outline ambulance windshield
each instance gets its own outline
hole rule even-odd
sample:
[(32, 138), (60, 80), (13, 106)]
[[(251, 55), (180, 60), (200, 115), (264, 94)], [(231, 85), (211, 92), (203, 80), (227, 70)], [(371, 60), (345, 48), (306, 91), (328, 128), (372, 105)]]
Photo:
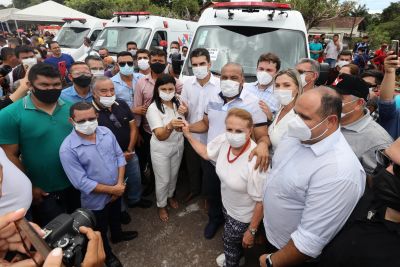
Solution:
[(74, 27), (63, 27), (58, 34), (57, 38), (58, 44), (59, 42), (60, 47), (67, 48), (78, 48), (83, 45), (84, 38), (85, 36), (86, 38), (90, 31), (90, 29), (88, 28)]
[(117, 27), (108, 27), (110, 28), (105, 28), (97, 39), (92, 48), (97, 51), (101, 48), (107, 48), (110, 53), (116, 54), (122, 51), (126, 51), (126, 44), (130, 41), (136, 42), (139, 48), (144, 48), (146, 45), (150, 35), (151, 30), (146, 28), (139, 28)]
[[(203, 26), (197, 30), (191, 49), (191, 51), (196, 48), (205, 48), (209, 50), (212, 64), (211, 71), (214, 73), (219, 74), (222, 67), (229, 62), (235, 62), (241, 64), (243, 67), (247, 81), (254, 81), (256, 78), (256, 67), (258, 59), (261, 54), (270, 52), (276, 54), (281, 60), (281, 70), (295, 65), (299, 59), (307, 57), (307, 51), (305, 35), (300, 31), (272, 28), (257, 27), (237, 26)], [(193, 75), (190, 64), (190, 60), (187, 60), (183, 69), (183, 75)]]

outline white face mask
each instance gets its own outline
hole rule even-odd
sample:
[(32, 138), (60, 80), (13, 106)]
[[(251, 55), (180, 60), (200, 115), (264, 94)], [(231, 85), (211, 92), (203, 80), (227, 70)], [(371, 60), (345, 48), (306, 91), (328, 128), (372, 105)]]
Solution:
[(40, 53), (36, 54), (35, 55), (35, 56), (37, 60), (42, 59), (42, 57)]
[(304, 73), (300, 75), (301, 82), (302, 86), (303, 87), (307, 85), (306, 78), (306, 74)]
[(91, 70), (91, 72), (94, 78), (95, 77), (99, 77), (104, 76), (105, 71), (103, 70)]
[(165, 101), (169, 101), (175, 96), (175, 92), (168, 93), (162, 92), (164, 91), (159, 91), (159, 95), (162, 100)]
[(78, 123), (74, 123), (74, 126), (75, 130), (85, 135), (91, 135), (95, 132), (98, 125), (98, 121), (96, 120), (92, 121), (87, 121), (83, 123), (79, 124)]
[(259, 84), (263, 85), (267, 85), (271, 82), (273, 78), (268, 72), (262, 71), (257, 71), (257, 79)]
[(136, 49), (132, 49), (127, 52), (130, 52), (132, 56), (136, 56), (137, 50)]
[(220, 86), (222, 94), (226, 97), (233, 97), (239, 95), (240, 89), (240, 83), (232, 80), (221, 80), (220, 82)]
[(350, 64), (350, 62), (341, 60), (337, 62), (336, 65), (337, 66), (340, 68), (341, 68), (346, 65)]
[(116, 98), (115, 94), (114, 96), (108, 97), (102, 97), (101, 95), (100, 100), (100, 102), (103, 106), (108, 108), (112, 106), (115, 102)]
[(36, 64), (37, 64), (37, 58), (36, 57), (32, 58), (22, 59), (22, 65), (25, 67), (26, 66), (30, 68), (31, 67)]
[(283, 89), (281, 90), (274, 90), (274, 94), (280, 102), (281, 104), (285, 106), (289, 104), (295, 98), (292, 95), (292, 90)]
[(198, 79), (201, 80), (205, 78), (206, 76), (207, 78), (208, 72), (208, 67), (206, 66), (201, 66), (197, 67), (194, 67), (192, 68), (194, 76)]
[(149, 61), (148, 59), (142, 59), (138, 60), (138, 66), (140, 70), (145, 71), (143, 70), (148, 70), (150, 68)]
[(179, 50), (174, 48), (173, 48), (170, 50), (171, 54), (179, 54)]
[(300, 115), (296, 115), (293, 119), (290, 120), (288, 127), (288, 135), (289, 137), (293, 137), (298, 139), (301, 141), (311, 141), (319, 138), (325, 134), (328, 130), (328, 128), (321, 134), (317, 137), (311, 138), (312, 134), (312, 130), (313, 130), (320, 126), (328, 117), (327, 117), (315, 126), (314, 127), (310, 129), (305, 123), (299, 116)]
[(236, 133), (226, 132), (226, 136), (227, 140), (231, 147), (235, 148), (239, 148), (243, 146), (246, 142), (247, 141), (245, 133)]

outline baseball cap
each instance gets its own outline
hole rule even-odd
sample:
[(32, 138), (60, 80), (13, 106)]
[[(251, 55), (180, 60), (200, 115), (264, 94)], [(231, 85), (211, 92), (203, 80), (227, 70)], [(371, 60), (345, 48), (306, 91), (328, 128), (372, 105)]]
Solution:
[(369, 92), (369, 84), (367, 83), (361, 78), (357, 76), (346, 74), (340, 74), (337, 80), (339, 80), (334, 88), (339, 94), (344, 95), (352, 95), (357, 97), (362, 98), (366, 101), (368, 100)]

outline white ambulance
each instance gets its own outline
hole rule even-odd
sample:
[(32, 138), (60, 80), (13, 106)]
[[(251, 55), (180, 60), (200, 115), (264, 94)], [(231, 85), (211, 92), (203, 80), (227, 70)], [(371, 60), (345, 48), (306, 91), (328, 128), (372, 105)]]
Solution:
[[(243, 66), (247, 82), (256, 81), (256, 68), (258, 59), (261, 54), (269, 52), (275, 53), (281, 60), (281, 69), (285, 69), (289, 67), (294, 67), (300, 58), (305, 58), (309, 57), (309, 52), (306, 27), (304, 20), (300, 12), (291, 9), (290, 4), (275, 3), (267, 2), (218, 2), (203, 11), (199, 21), (197, 29), (188, 54), (196, 48), (205, 48), (209, 50), (212, 63), (211, 71), (216, 74), (219, 74), (222, 67), (229, 62), (236, 62)], [(182, 72), (182, 77), (192, 75), (190, 60), (186, 60)]]
[(139, 48), (143, 48), (150, 49), (154, 47), (161, 47), (163, 43), (167, 42), (169, 48), (169, 46), (172, 41), (178, 41), (183, 46), (189, 46), (192, 38), (193, 33), (197, 24), (196, 22), (174, 19), (156, 16), (151, 15), (149, 12), (118, 12), (114, 13), (115, 17), (109, 21), (93, 46), (92, 49), (97, 52), (102, 48), (107, 48), (111, 55), (115, 55), (122, 51), (126, 51), (126, 46), (127, 42), (132, 41), (136, 42)]
[(64, 18), (65, 23), (55, 38), (58, 42), (61, 48), (62, 52), (71, 55), (75, 61), (83, 57), (91, 50), (84, 46), (83, 41), (84, 41), (84, 37), (88, 37), (93, 43), (97, 38), (107, 22), (106, 20), (98, 19), (74, 18)]

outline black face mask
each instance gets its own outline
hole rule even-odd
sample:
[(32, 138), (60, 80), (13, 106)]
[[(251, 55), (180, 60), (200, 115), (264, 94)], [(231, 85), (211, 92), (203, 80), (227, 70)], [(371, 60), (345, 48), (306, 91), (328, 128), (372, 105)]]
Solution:
[(164, 64), (157, 62), (158, 63), (154, 63), (150, 64), (150, 67), (153, 72), (157, 74), (161, 74), (165, 69), (166, 68), (166, 64)]
[(34, 90), (32, 90), (33, 95), (40, 101), (47, 104), (52, 104), (57, 102), (60, 96), (62, 90), (60, 89), (52, 89), (42, 90), (35, 87), (34, 86)]
[(394, 175), (390, 173), (385, 169), (382, 168), (373, 178), (373, 189), (375, 196), (384, 206), (392, 208), (400, 212), (400, 177)]
[(92, 80), (92, 77), (84, 75), (82, 75), (76, 78), (73, 78), (73, 83), (81, 87), (85, 87), (89, 86)]

